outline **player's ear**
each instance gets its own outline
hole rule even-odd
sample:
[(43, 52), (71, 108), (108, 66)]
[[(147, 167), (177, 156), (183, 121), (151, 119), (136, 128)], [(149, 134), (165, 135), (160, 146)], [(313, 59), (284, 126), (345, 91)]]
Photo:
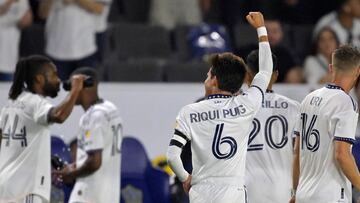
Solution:
[(218, 87), (218, 80), (216, 76), (213, 76), (212, 80), (210, 81), (212, 81), (212, 85), (216, 87)]
[(45, 84), (45, 76), (42, 74), (37, 74), (35, 77), (35, 82), (39, 83), (40, 84)]

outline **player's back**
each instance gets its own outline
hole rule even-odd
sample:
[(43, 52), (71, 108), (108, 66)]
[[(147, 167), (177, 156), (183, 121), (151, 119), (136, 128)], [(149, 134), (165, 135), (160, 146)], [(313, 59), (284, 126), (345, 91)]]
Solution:
[(297, 189), (296, 202), (327, 202), (351, 202), (351, 185), (337, 164), (335, 159), (334, 140), (353, 142), (351, 137), (354, 137), (355, 129), (357, 122), (356, 104), (349, 95), (344, 92), (340, 87), (333, 85), (328, 85), (315, 91), (306, 96), (301, 105), (301, 119), (298, 127), (300, 135), (300, 175), (299, 184)]
[(8, 104), (1, 110), (1, 120), (2, 138), (0, 156), (0, 202), (17, 198), (21, 198), (21, 195), (32, 193), (40, 195), (47, 199), (50, 193), (50, 161), (50, 132), (47, 119), (51, 105), (41, 96), (27, 92), (22, 92), (15, 101), (9, 100)]
[[(75, 193), (71, 196), (72, 201), (83, 201), (86, 199), (92, 202), (118, 202), (120, 187), (121, 146), (122, 138), (122, 120), (120, 117), (117, 107), (109, 101), (103, 101), (90, 107), (80, 119), (80, 134), (78, 138), (77, 163), (77, 167), (81, 166), (87, 158), (88, 156), (86, 152), (90, 153), (92, 151), (101, 150), (102, 157), (101, 166), (97, 171), (90, 175), (79, 178), (77, 178), (75, 188), (74, 186)], [(76, 190), (82, 191), (82, 195), (77, 194)]]
[(181, 111), (177, 120), (177, 125), (176, 129), (179, 129), (188, 136), (191, 141), (193, 169), (192, 176), (193, 176), (192, 183), (193, 185), (203, 181), (216, 182), (216, 184), (226, 184), (244, 186), (245, 158), (248, 139), (248, 135), (253, 118), (256, 112), (256, 105), (261, 102), (252, 100), (245, 94), (234, 97), (223, 95), (210, 95), (207, 100), (197, 103), (185, 106)]
[(248, 149), (246, 160), (246, 173), (245, 178), (249, 202), (257, 203), (268, 202), (278, 203), (279, 202), (287, 202), (291, 196), (292, 181), (291, 177), (292, 171), (292, 136), (297, 116), (298, 118), (300, 105), (299, 103), (284, 96), (268, 91), (265, 95), (264, 103), (259, 111), (254, 118), (252, 128), (249, 136)]

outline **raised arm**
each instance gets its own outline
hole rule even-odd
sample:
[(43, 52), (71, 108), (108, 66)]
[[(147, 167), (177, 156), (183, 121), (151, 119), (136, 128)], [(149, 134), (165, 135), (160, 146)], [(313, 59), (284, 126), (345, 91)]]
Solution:
[(266, 89), (268, 85), (271, 78), (273, 65), (272, 59), (272, 55), (270, 47), (268, 40), (266, 28), (265, 27), (263, 15), (259, 12), (250, 12), (246, 17), (247, 21), (255, 28), (257, 29), (258, 36), (259, 40), (259, 71), (255, 76), (251, 84), (249, 91), (256, 91), (251, 89), (257, 89), (259, 90), (263, 93)]
[(48, 120), (49, 122), (62, 123), (65, 121), (72, 111), (73, 108), (76, 103), (77, 98), (79, 94), (83, 87), (83, 82), (86, 76), (82, 75), (75, 75), (73, 76), (72, 77), (72, 89), (63, 101), (63, 102), (51, 109), (51, 110), (48, 116)]

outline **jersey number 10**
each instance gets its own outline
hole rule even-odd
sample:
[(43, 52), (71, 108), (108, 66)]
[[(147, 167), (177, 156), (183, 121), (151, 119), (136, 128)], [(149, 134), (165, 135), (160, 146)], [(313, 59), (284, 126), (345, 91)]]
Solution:
[(112, 147), (111, 152), (111, 156), (113, 156), (117, 153), (121, 153), (121, 132), (122, 128), (121, 124), (116, 124), (118, 125), (112, 125), (111, 127), (113, 134)]

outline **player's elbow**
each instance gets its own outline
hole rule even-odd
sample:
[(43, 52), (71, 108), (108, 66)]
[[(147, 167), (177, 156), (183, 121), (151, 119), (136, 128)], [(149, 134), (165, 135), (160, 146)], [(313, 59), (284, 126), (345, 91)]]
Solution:
[(345, 164), (347, 159), (348, 160), (351, 155), (352, 154), (348, 154), (350, 153), (346, 151), (341, 149), (337, 149), (336, 151), (335, 149), (335, 159), (341, 166), (344, 162)]
[(61, 111), (59, 111), (55, 109), (51, 110), (48, 120), (51, 122), (58, 123), (62, 124), (61, 123), (65, 122), (65, 120), (66, 120), (68, 116), (64, 113)]
[(91, 173), (95, 172), (100, 169), (101, 165), (101, 160), (95, 160), (91, 161), (89, 165), (89, 169), (91, 172)]

